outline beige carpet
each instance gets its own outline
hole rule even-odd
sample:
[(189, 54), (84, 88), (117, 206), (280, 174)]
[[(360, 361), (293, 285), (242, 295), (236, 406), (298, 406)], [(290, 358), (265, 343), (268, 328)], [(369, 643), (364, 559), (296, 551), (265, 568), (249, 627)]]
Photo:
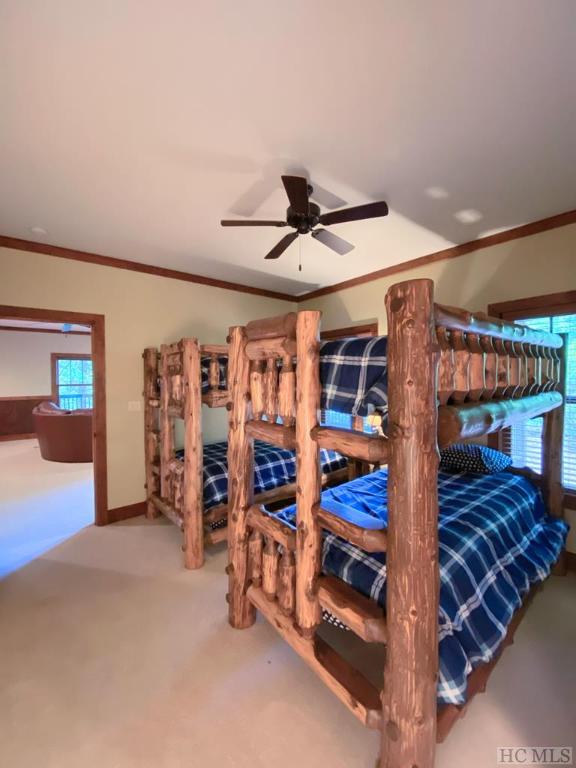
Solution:
[(37, 439), (24, 440), (0, 442), (0, 578), (13, 571), (47, 551), (94, 521), (93, 478), (93, 463), (66, 463), (47, 461), (41, 458)]
[[(226, 624), (224, 551), (211, 552), (204, 570), (192, 574), (182, 569), (179, 532), (169, 524), (138, 519), (101, 529), (88, 528), (0, 582), (0, 675), (0, 767), (13, 768), (246, 768), (312, 766), (374, 768), (379, 736), (364, 729), (262, 620), (250, 630), (234, 631)], [(563, 578), (553, 578), (537, 597), (517, 635), (492, 678), (486, 694), (478, 697), (438, 753), (438, 768), (495, 767), (497, 745), (568, 745), (576, 742), (576, 577)]]

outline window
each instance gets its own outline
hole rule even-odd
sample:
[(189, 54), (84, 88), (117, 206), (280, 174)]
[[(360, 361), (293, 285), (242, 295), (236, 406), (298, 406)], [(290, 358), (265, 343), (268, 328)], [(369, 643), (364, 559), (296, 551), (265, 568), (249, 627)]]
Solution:
[[(568, 342), (567, 359), (568, 363), (566, 401), (564, 426), (563, 465), (563, 484), (565, 488), (576, 491), (576, 313), (570, 315), (524, 319), (520, 318), (516, 321), (535, 329), (568, 334)], [(515, 466), (527, 467), (541, 474), (542, 464), (542, 444), (543, 416), (514, 426), (510, 431), (510, 451)]]
[[(321, 424), (325, 426), (347, 429), (353, 429), (370, 433), (377, 432), (382, 419), (378, 416), (356, 417), (351, 415), (330, 410), (322, 410), (320, 418)], [(376, 336), (378, 333), (378, 323), (375, 322), (366, 324), (331, 330), (321, 332), (321, 340), (324, 341), (356, 337)]]
[(91, 356), (80, 354), (65, 354), (53, 353), (51, 357), (52, 375), (52, 398), (62, 408), (67, 410), (84, 409), (93, 409), (93, 366)]
[[(571, 497), (576, 496), (576, 291), (546, 297), (542, 297), (489, 307), (489, 314), (496, 315), (528, 326), (535, 329), (568, 334), (566, 354), (567, 364), (567, 377), (565, 409), (562, 477), (563, 486)], [(539, 417), (515, 426), (505, 432), (500, 446), (512, 456), (514, 466), (527, 467), (538, 473), (542, 471), (542, 432), (545, 418)]]

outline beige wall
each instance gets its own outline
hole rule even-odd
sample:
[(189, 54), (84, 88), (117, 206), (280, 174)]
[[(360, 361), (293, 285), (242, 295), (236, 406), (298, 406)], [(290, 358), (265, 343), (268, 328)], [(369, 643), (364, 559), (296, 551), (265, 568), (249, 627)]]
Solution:
[[(366, 321), (378, 320), (380, 333), (386, 333), (387, 324), (384, 300), (387, 289), (394, 283), (409, 279), (430, 278), (435, 281), (435, 297), (438, 302), (463, 307), (470, 310), (486, 310), (488, 304), (503, 301), (576, 289), (576, 225), (571, 225), (484, 249), (461, 257), (410, 270), (302, 303), (301, 308), (320, 309), (323, 313), (322, 328), (332, 329)], [(567, 549), (576, 553), (576, 511), (567, 510), (566, 515), (571, 527)]]
[[(229, 325), (295, 309), (290, 303), (163, 278), (0, 248), (0, 303), (24, 306), (99, 313), (106, 315), (106, 344), (109, 478), (109, 506), (114, 507), (143, 500), (143, 413), (128, 411), (128, 401), (140, 401), (142, 388), (141, 353), (145, 346), (156, 345), (188, 335), (198, 336), (204, 342), (223, 342)], [(576, 288), (576, 224), (492, 247), (456, 259), (405, 272), (300, 304), (298, 308), (311, 308), (323, 310), (323, 328), (333, 328), (378, 319), (381, 334), (386, 328), (384, 297), (387, 289), (393, 282), (419, 277), (429, 277), (435, 281), (437, 301), (483, 311), (488, 303)], [(226, 431), (225, 410), (204, 410), (203, 432), (207, 441), (224, 437)], [(572, 533), (571, 549), (576, 552), (576, 533)], [(575, 532), (576, 515), (572, 515)]]
[(567, 290), (576, 288), (576, 224), (494, 246), (460, 257), (409, 270), (302, 303), (299, 307), (319, 309), (323, 312), (322, 326), (325, 330), (378, 319), (381, 334), (385, 332), (387, 327), (384, 300), (387, 289), (394, 283), (409, 279), (430, 278), (435, 281), (435, 297), (438, 302), (464, 307), (471, 310), (485, 310), (489, 303)]
[[(107, 392), (109, 507), (116, 507), (142, 501), (144, 497), (143, 413), (128, 411), (128, 402), (142, 400), (142, 352), (145, 347), (174, 341), (184, 336), (197, 336), (204, 342), (223, 343), (229, 326), (257, 318), (289, 311), (293, 306), (287, 302), (123, 270), (0, 248), (0, 304), (104, 314), (106, 327), (106, 388)], [(204, 410), (203, 434), (206, 440), (224, 438), (226, 433), (225, 409)]]
[(68, 335), (52, 333), (17, 332), (0, 330), (0, 397), (35, 395), (51, 395), (51, 353), (91, 354), (90, 335)]

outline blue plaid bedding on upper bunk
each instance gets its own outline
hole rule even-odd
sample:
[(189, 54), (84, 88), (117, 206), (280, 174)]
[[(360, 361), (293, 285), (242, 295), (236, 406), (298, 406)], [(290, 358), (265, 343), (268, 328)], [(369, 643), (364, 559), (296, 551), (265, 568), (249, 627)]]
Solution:
[[(205, 394), (210, 390), (209, 381), (210, 357), (201, 357), (201, 393)], [(219, 369), (219, 383), (218, 390), (227, 390), (227, 365), (228, 361), (227, 357), (218, 357)]]
[[(462, 704), (466, 698), (467, 676), (476, 666), (493, 658), (515, 611), (532, 584), (544, 580), (564, 545), (567, 529), (566, 523), (546, 515), (540, 491), (526, 478), (506, 472), (489, 475), (438, 473), (439, 505), (440, 597), (439, 633), (440, 670), (438, 688), (438, 703)], [(337, 536), (324, 532), (323, 571), (339, 578), (385, 607), (386, 554), (369, 554)], [(387, 470), (384, 469), (323, 492), (322, 499), (330, 499), (383, 521), (387, 522)], [(288, 525), (294, 526), (295, 510), (294, 506), (273, 514)]]
[(358, 416), (366, 416), (376, 411), (383, 414), (387, 413), (387, 336), (342, 339), (324, 342), (320, 350), (320, 375), (322, 388), (320, 408)]
[[(281, 487), (296, 480), (296, 456), (294, 452), (276, 447), (255, 439), (254, 448), (254, 462), (255, 466), (254, 489), (255, 494)], [(203, 445), (204, 459), (203, 474), (204, 492), (204, 511), (228, 501), (227, 441)], [(320, 453), (321, 466), (324, 473), (332, 472), (345, 467), (348, 461), (335, 452), (322, 449)], [(185, 453), (182, 449), (175, 454), (181, 459)]]
[[(320, 375), (322, 388), (321, 408), (364, 417), (377, 410), (381, 413), (387, 412), (387, 337), (365, 337), (334, 340), (325, 342), (320, 347)], [(202, 357), (201, 362), (201, 382), (203, 395), (209, 390), (209, 357)], [(219, 389), (225, 390), (227, 386), (227, 358), (223, 357), (219, 359), (220, 371)]]

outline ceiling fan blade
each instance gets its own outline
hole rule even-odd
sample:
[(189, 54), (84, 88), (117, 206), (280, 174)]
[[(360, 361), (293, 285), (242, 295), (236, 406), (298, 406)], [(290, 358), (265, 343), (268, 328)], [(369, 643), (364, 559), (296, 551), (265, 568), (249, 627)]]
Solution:
[(329, 231), (324, 229), (312, 231), (311, 236), (340, 255), (344, 255), (353, 250), (355, 246), (342, 238)]
[(343, 208), (347, 205), (347, 201), (319, 185), (314, 181), (312, 185), (313, 187), (313, 191), (311, 195), (311, 199), (318, 203), (322, 208), (326, 208), (331, 210)]
[(308, 181), (305, 177), (282, 175), (282, 179), (291, 207), (295, 213), (303, 214), (307, 216), (309, 212)]
[[(228, 212), (238, 216), (247, 217), (254, 216), (258, 210), (277, 188), (277, 175), (275, 172), (274, 176), (265, 177), (258, 179), (251, 184), (230, 207)], [(337, 207), (344, 207), (344, 205)]]
[(287, 222), (283, 221), (252, 220), (248, 219), (244, 220), (237, 219), (239, 220), (221, 220), (221, 225), (225, 227), (238, 226), (269, 226), (282, 227), (287, 226)]
[(320, 223), (326, 225), (367, 219), (384, 216), (388, 215), (388, 207), (386, 202), (375, 202), (326, 213), (320, 216)]
[(299, 235), (299, 232), (294, 232), (287, 235), (280, 240), (276, 245), (265, 257), (265, 259), (277, 259)]

